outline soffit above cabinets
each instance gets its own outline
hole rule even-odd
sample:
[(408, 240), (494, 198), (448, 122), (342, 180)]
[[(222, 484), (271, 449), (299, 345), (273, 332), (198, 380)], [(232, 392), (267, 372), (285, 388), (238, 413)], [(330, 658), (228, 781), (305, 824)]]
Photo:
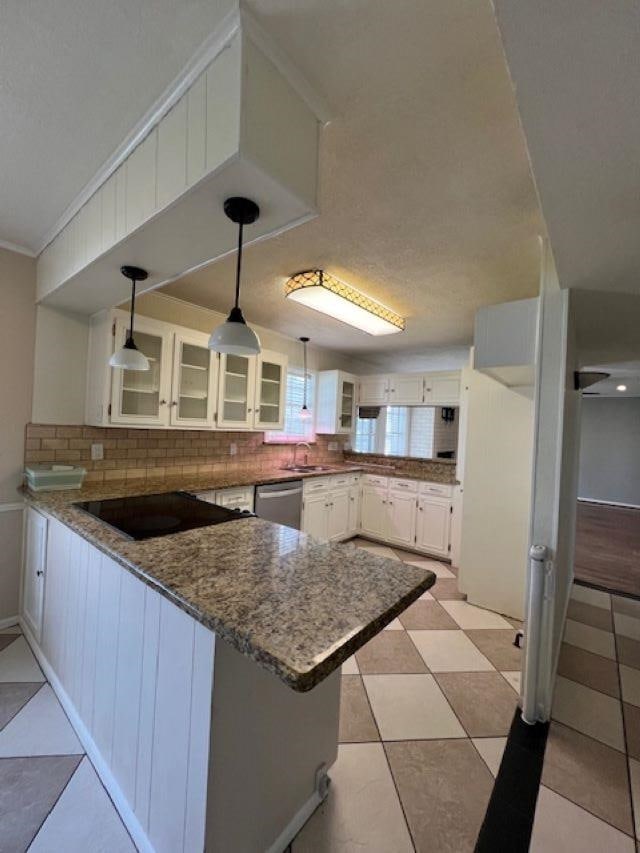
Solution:
[(273, 62), (255, 42), (256, 28), (249, 37), (239, 16), (210, 63), (39, 256), (37, 301), (87, 316), (127, 299), (127, 286), (118, 271), (121, 264), (135, 264), (149, 270), (149, 277), (139, 291), (151, 290), (236, 249), (237, 231), (222, 212), (225, 197), (240, 195), (254, 199), (262, 209), (259, 220), (246, 231), (246, 243), (259, 241), (317, 216), (316, 204), (319, 122), (306, 92), (301, 95), (281, 70), (283, 63)]

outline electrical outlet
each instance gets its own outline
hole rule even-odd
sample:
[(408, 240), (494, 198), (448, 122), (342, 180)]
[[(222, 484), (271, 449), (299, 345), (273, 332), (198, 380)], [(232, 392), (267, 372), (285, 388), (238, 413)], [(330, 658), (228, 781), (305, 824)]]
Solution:
[(103, 444), (99, 443), (93, 443), (91, 446), (91, 459), (94, 461), (99, 461), (104, 459), (104, 449)]
[(237, 455), (238, 449), (237, 450), (237, 445), (235, 442), (231, 442), (229, 448), (229, 452), (231, 456), (233, 456)]

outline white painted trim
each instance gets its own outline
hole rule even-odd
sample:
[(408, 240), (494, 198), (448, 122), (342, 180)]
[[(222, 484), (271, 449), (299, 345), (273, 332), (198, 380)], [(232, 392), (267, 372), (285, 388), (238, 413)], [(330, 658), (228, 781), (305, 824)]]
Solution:
[(318, 792), (314, 790), (312, 794), (274, 842), (267, 850), (266, 853), (284, 853), (290, 844), (317, 808), (323, 801)]
[(69, 222), (89, 199), (128, 157), (132, 152), (178, 101), (207, 67), (229, 44), (240, 28), (240, 13), (237, 7), (229, 12), (215, 29), (203, 42), (182, 70), (132, 129), (127, 136), (65, 210), (43, 238), (36, 254), (40, 254), (44, 249)]
[(11, 241), (0, 240), (0, 248), (30, 257), (36, 257), (37, 253), (33, 250), (25, 246), (24, 246), (10, 242)]
[(328, 124), (332, 118), (332, 112), (324, 97), (316, 90), (299, 70), (271, 36), (248, 9), (242, 6), (240, 12), (242, 29), (271, 62), (308, 106), (322, 125)]
[(25, 501), (9, 503), (0, 503), (0, 513), (14, 511), (18, 511), (23, 510), (25, 506)]
[(129, 804), (111, 771), (77, 712), (75, 707), (50, 664), (31, 633), (24, 619), (20, 617), (19, 621), (25, 637), (42, 670), (54, 691), (101, 781), (105, 787), (127, 829), (139, 853), (156, 853), (153, 848), (142, 826)]
[(640, 505), (631, 503), (618, 502), (614, 501), (601, 500), (590, 498), (578, 497), (578, 501), (584, 503), (590, 503), (600, 505), (611, 506), (616, 507), (636, 509), (640, 509)]
[(0, 619), (0, 630), (4, 630), (6, 628), (11, 627), (15, 625), (19, 625), (21, 621), (17, 615), (13, 616), (7, 617)]

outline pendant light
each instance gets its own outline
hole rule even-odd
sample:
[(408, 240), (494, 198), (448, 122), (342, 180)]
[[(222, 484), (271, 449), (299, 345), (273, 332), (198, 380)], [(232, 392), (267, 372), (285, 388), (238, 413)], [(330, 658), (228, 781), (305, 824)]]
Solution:
[(239, 306), (243, 236), (243, 227), (256, 221), (259, 215), (259, 208), (257, 204), (249, 199), (241, 197), (232, 197), (225, 200), (224, 209), (225, 215), (239, 226), (236, 273), (235, 302), (226, 321), (215, 329), (211, 334), (208, 345), (210, 349), (220, 353), (239, 355), (258, 355), (261, 350), (260, 342), (255, 332), (247, 326)]
[(150, 369), (150, 365), (146, 356), (138, 350), (133, 337), (135, 306), (136, 282), (146, 280), (148, 276), (147, 271), (137, 267), (124, 265), (120, 269), (121, 274), (132, 281), (132, 288), (130, 318), (130, 325), (126, 341), (123, 347), (112, 354), (109, 360), (110, 367), (139, 371), (145, 371)]
[(304, 336), (299, 338), (303, 345), (303, 403), (300, 414), (301, 420), (306, 420), (310, 419), (312, 415), (307, 406), (307, 390), (308, 384), (307, 361), (307, 345), (309, 341), (309, 337)]

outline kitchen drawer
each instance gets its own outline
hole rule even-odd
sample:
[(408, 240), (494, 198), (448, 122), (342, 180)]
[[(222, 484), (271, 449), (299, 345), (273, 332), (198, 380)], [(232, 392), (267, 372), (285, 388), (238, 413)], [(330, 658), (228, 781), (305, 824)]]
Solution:
[(315, 477), (303, 481), (303, 490), (304, 494), (315, 494), (327, 491), (331, 485), (332, 478), (328, 476), (323, 477)]
[(218, 505), (233, 509), (243, 509), (253, 511), (254, 499), (254, 486), (249, 487), (233, 488), (217, 491), (215, 501)]
[(425, 495), (438, 496), (448, 498), (452, 498), (453, 486), (447, 484), (425, 483), (423, 481), (420, 485), (419, 491), (421, 495)]
[(419, 481), (394, 478), (389, 478), (389, 489), (409, 494), (417, 494), (418, 491)]
[(212, 503), (216, 503), (216, 499), (217, 493), (215, 490), (209, 490), (205, 491), (192, 493), (200, 500)]
[(369, 474), (365, 474), (363, 478), (363, 484), (368, 486), (372, 486), (380, 488), (387, 488), (389, 480), (389, 478), (385, 476)]
[(331, 479), (331, 487), (349, 487), (358, 483), (359, 479), (359, 474), (355, 473), (334, 475)]

